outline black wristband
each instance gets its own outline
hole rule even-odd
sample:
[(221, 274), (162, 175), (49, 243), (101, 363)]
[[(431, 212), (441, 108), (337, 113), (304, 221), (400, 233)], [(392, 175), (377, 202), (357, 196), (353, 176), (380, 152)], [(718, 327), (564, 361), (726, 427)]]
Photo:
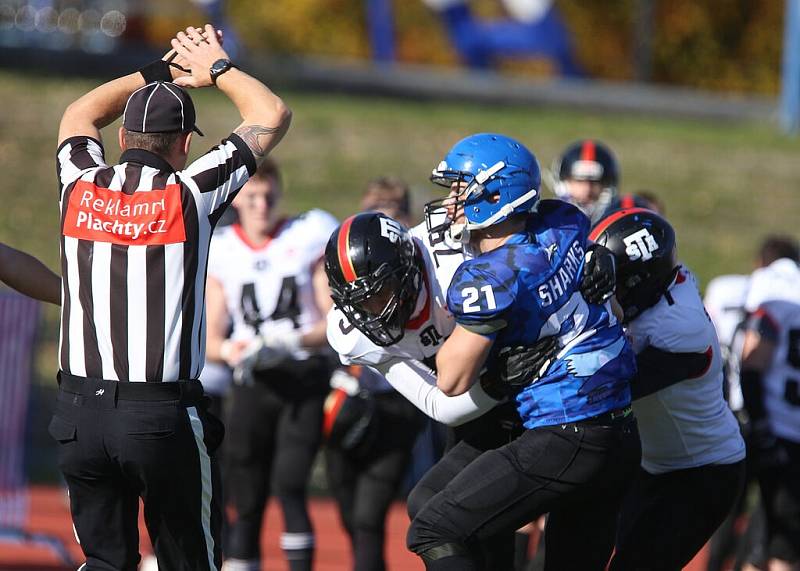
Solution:
[(169, 63), (163, 60), (159, 59), (148, 64), (138, 70), (142, 75), (146, 84), (147, 84), (157, 81), (168, 82), (172, 82), (173, 79), (169, 67)]

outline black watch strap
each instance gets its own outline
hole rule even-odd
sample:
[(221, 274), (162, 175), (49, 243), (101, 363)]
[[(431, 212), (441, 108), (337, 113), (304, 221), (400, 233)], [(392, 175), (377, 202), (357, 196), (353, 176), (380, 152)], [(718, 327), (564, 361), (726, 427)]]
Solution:
[(210, 75), (213, 83), (216, 84), (218, 77), (225, 73), (233, 68), (239, 69), (236, 65), (228, 59), (220, 59), (213, 63), (210, 69)]

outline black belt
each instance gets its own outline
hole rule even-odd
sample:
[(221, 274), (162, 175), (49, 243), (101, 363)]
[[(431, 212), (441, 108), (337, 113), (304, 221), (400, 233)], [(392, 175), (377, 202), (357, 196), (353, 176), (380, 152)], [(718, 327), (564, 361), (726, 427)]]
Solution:
[(575, 422), (577, 424), (581, 423), (603, 425), (617, 424), (624, 419), (634, 418), (632, 408), (629, 404), (629, 406), (619, 409), (612, 410), (593, 417), (591, 417)]
[(117, 400), (140, 401), (164, 401), (179, 400), (183, 403), (188, 404), (199, 403), (204, 395), (202, 384), (197, 380), (191, 380), (171, 382), (126, 382), (76, 376), (71, 374), (60, 371), (57, 377), (61, 390), (68, 392), (85, 396), (108, 396), (104, 393), (114, 394)]

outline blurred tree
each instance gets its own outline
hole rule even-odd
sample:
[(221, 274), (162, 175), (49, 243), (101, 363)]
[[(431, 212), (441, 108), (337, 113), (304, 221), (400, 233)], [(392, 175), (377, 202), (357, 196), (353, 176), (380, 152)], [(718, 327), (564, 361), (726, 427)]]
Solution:
[[(574, 39), (577, 59), (591, 77), (613, 80), (633, 79), (645, 69), (652, 81), (701, 88), (776, 95), (779, 85), (784, 3), (774, 0), (628, 0), (555, 0)], [(364, 0), (229, 0), (230, 18), (241, 33), (246, 46), (256, 52), (263, 49), (282, 54), (302, 54), (365, 59), (370, 56)], [(394, 14), (398, 61), (415, 63), (456, 64), (458, 60), (436, 15), (419, 0), (394, 0)], [(486, 18), (504, 17), (503, 4), (498, 0), (471, 0), (475, 13)], [(501, 69), (538, 75), (552, 73), (552, 66), (524, 62), (502, 65)], [(642, 52), (642, 5), (652, 12), (652, 35), (646, 53)]]

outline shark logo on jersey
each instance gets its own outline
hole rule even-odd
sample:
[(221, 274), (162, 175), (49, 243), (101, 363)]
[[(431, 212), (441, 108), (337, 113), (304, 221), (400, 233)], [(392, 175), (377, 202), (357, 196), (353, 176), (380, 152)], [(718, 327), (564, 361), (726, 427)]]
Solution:
[(626, 248), (626, 253), (631, 261), (635, 261), (639, 260), (646, 261), (652, 258), (652, 253), (657, 250), (659, 246), (652, 234), (651, 235), (647, 228), (643, 228), (623, 238)]
[(558, 249), (558, 245), (556, 242), (545, 248), (545, 252), (547, 256), (549, 262), (553, 262), (552, 261), (553, 256), (557, 253)]
[(383, 217), (380, 218), (381, 234), (382, 236), (388, 239), (393, 243), (395, 243), (400, 239), (402, 231), (403, 231), (401, 225), (397, 222), (389, 218)]
[(620, 337), (617, 341), (608, 346), (588, 353), (567, 355), (564, 359), (567, 365), (567, 371), (572, 375), (579, 377), (589, 377), (593, 375), (609, 362), (618, 356), (621, 352), (625, 345), (625, 337)]

